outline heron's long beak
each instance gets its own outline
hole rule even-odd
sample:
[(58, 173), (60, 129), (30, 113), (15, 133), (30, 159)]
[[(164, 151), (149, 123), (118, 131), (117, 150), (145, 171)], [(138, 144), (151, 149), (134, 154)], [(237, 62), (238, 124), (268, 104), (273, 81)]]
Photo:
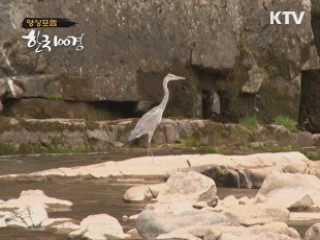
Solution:
[(186, 78), (184, 77), (179, 76), (175, 76), (174, 80), (186, 80)]

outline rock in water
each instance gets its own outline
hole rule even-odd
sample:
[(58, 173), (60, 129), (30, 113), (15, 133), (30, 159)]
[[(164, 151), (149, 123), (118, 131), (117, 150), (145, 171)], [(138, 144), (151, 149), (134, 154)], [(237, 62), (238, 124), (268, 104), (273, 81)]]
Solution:
[(125, 193), (123, 197), (124, 201), (129, 202), (138, 202), (153, 198), (152, 197), (152, 194), (150, 190), (149, 186), (145, 185), (138, 185), (140, 186), (135, 186), (128, 189)]
[(319, 189), (320, 187), (320, 179), (315, 176), (306, 174), (294, 173), (296, 174), (288, 173), (283, 173), (275, 171), (274, 171), (269, 174), (268, 174), (263, 183), (257, 195), (258, 196), (262, 195), (266, 195), (268, 193), (273, 190), (285, 187), (305, 187), (313, 189)]
[(289, 209), (307, 209), (311, 210), (311, 208), (320, 208), (320, 190), (313, 189), (304, 187), (286, 187), (284, 188), (277, 189), (270, 192), (264, 197), (263, 197), (261, 202), (267, 205), (277, 207), (281, 207)]
[(217, 190), (215, 182), (210, 178), (202, 174), (195, 172), (191, 171), (186, 173), (182, 172), (176, 172), (171, 175), (166, 184), (164, 188), (159, 193), (157, 199), (159, 203), (190, 202), (188, 203), (194, 204), (197, 202), (205, 202), (209, 204), (216, 201), (216, 194)]
[(0, 204), (0, 209), (17, 209), (22, 208), (27, 206), (31, 203), (37, 203), (42, 204), (48, 208), (54, 208), (58, 207), (59, 208), (63, 207), (64, 208), (68, 208), (72, 206), (72, 202), (66, 200), (62, 200), (55, 198), (53, 198), (46, 196), (42, 190), (28, 190), (26, 191), (22, 191), (18, 199), (11, 199), (7, 201)]
[(81, 221), (80, 226), (81, 229), (70, 233), (69, 236), (78, 236), (80, 235), (89, 239), (96, 240), (105, 240), (109, 238), (125, 238), (130, 236), (126, 234), (123, 231), (122, 227), (117, 219), (113, 217), (106, 214), (99, 214), (97, 215), (91, 215), (87, 217)]
[(139, 233), (143, 239), (149, 240), (153, 240), (158, 236), (162, 234), (169, 233), (177, 229), (198, 226), (203, 226), (219, 224), (220, 225), (225, 225), (238, 226), (238, 224), (232, 221), (227, 217), (221, 214), (212, 212), (207, 212), (199, 210), (193, 210), (179, 211), (175, 213), (166, 213), (165, 211), (161, 213), (159, 210), (155, 209), (156, 210), (145, 210), (139, 215), (136, 223), (136, 227)]
[(256, 204), (254, 205), (235, 205), (224, 210), (222, 213), (231, 219), (243, 225), (248, 226), (259, 224), (272, 223), (270, 222), (279, 221), (287, 223), (289, 221), (289, 217), (290, 213), (287, 209), (278, 207), (272, 207), (261, 204)]
[(13, 212), (12, 216), (11, 217), (7, 219), (7, 225), (10, 226), (16, 226), (28, 228), (28, 227), (37, 228), (41, 226), (42, 222), (48, 218), (47, 211), (46, 213), (45, 207), (43, 204), (39, 204), (33, 203), (35, 204), (28, 205), (24, 207)]
[(320, 238), (320, 222), (314, 224), (306, 231), (304, 239), (307, 240), (319, 240)]

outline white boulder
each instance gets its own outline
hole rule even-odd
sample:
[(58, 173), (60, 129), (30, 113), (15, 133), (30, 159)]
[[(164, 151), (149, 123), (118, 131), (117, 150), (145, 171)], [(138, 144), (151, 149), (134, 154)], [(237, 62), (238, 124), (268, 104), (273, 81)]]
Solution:
[(124, 233), (122, 227), (116, 218), (113, 217), (106, 214), (99, 214), (97, 215), (91, 215), (82, 220), (80, 224), (80, 229), (70, 233), (69, 236), (81, 236), (85, 237), (89, 239), (100, 240), (105, 240), (109, 238), (107, 237), (116, 238), (124, 238), (129, 237), (129, 235)]
[(307, 188), (319, 190), (320, 188), (320, 179), (313, 175), (296, 173), (285, 173), (274, 171), (273, 171), (269, 174), (268, 174), (263, 183), (257, 195), (257, 196), (261, 195), (265, 195), (272, 191), (276, 189), (287, 187), (305, 187)]
[(47, 208), (69, 208), (72, 206), (72, 202), (65, 200), (61, 200), (59, 199), (46, 196), (42, 190), (29, 190), (25, 191), (22, 191), (18, 199), (11, 199), (0, 204), (0, 209), (17, 209), (26, 207), (30, 205), (30, 203), (35, 203), (44, 205)]
[(159, 193), (157, 199), (159, 203), (171, 203), (175, 202), (178, 203), (187, 202), (193, 204), (197, 202), (205, 202), (210, 205), (211, 203), (216, 201), (216, 194), (217, 190), (215, 182), (210, 178), (202, 174), (195, 172), (191, 171), (186, 173), (182, 172), (176, 172), (171, 175), (166, 184), (164, 188)]
[(125, 193), (123, 197), (124, 201), (129, 202), (139, 202), (147, 200), (152, 198), (152, 194), (150, 190), (149, 186), (145, 185), (138, 185), (140, 186), (135, 186), (128, 189)]

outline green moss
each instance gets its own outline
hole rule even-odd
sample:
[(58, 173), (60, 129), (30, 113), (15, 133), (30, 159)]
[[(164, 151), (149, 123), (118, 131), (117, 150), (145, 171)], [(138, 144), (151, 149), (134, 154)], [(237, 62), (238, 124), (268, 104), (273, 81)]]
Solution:
[(198, 139), (194, 138), (186, 138), (181, 140), (181, 145), (185, 147), (199, 147), (200, 145), (200, 143)]
[(63, 98), (62, 94), (58, 92), (54, 92), (56, 93), (52, 93), (49, 97), (50, 100), (54, 100), (59, 101), (57, 100), (62, 100)]
[(16, 152), (16, 148), (13, 145), (9, 144), (0, 144), (0, 155), (10, 155), (15, 153)]
[[(259, 122), (255, 123), (249, 123), (250, 121), (246, 122), (246, 119), (244, 119), (244, 125), (236, 125), (233, 127), (229, 127), (228, 130), (228, 136), (223, 137), (228, 140), (227, 141), (226, 143), (229, 144), (229, 140), (227, 139), (233, 139), (233, 142), (236, 144), (242, 144), (249, 143), (255, 141), (256, 141), (256, 132), (254, 131)], [(249, 124), (248, 125), (249, 126), (245, 126), (245, 123)]]
[(258, 125), (260, 121), (259, 120), (257, 116), (255, 115), (251, 116), (245, 117), (241, 119), (240, 118), (239, 124), (245, 127), (250, 130), (254, 130)]
[(292, 131), (297, 131), (297, 125), (298, 125), (297, 121), (294, 120), (288, 117), (278, 116), (275, 120), (275, 124), (283, 126), (289, 130)]
[(22, 154), (34, 154), (57, 153), (85, 153), (94, 151), (93, 147), (89, 145), (78, 146), (72, 147), (66, 147), (54, 145), (47, 146), (39, 144), (21, 144), (18, 150), (14, 152), (14, 150), (11, 154), (17, 153)]

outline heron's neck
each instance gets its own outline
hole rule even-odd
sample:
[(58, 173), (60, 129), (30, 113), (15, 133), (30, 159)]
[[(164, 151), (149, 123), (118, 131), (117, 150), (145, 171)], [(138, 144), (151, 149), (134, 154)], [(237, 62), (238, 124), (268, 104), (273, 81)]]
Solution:
[(164, 110), (167, 104), (169, 97), (169, 92), (168, 88), (167, 84), (168, 86), (168, 82), (166, 79), (163, 83), (164, 97), (161, 103), (160, 104), (161, 108)]

